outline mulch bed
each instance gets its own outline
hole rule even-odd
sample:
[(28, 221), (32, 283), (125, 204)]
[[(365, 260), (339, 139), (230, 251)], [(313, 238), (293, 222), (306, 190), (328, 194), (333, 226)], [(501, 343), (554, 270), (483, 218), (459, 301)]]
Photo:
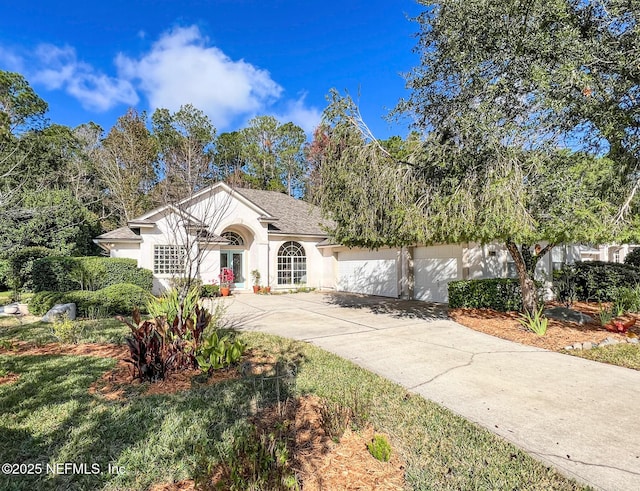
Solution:
[[(593, 317), (594, 321), (581, 325), (575, 323), (550, 319), (545, 336), (539, 336), (523, 327), (518, 321), (519, 316), (518, 312), (500, 312), (488, 309), (449, 309), (449, 315), (451, 319), (469, 328), (494, 336), (527, 345), (534, 346), (554, 351), (558, 351), (577, 342), (586, 342), (599, 343), (608, 338), (613, 338), (624, 342), (628, 336), (640, 336), (640, 329), (637, 322), (640, 318), (638, 314), (633, 315), (636, 319), (636, 325), (629, 330), (629, 334), (613, 333), (602, 327), (598, 319), (599, 305), (585, 302), (576, 302), (570, 308)], [(559, 305), (556, 303), (549, 303), (549, 307)]]
[[(317, 397), (309, 395), (295, 400), (289, 400), (280, 407), (272, 406), (262, 411), (254, 418), (254, 422), (259, 430), (270, 431), (285, 419), (293, 423), (289, 426), (290, 450), (290, 461), (305, 491), (336, 490), (342, 491), (367, 490), (395, 491), (405, 489), (404, 473), (405, 465), (393, 451), (389, 462), (380, 462), (369, 453), (366, 445), (374, 436), (374, 428), (368, 427), (357, 433), (348, 428), (338, 443), (333, 442), (326, 434), (322, 426), (320, 409), (321, 401)], [(189, 491), (195, 489), (193, 481), (186, 480), (176, 483), (164, 483), (152, 487), (150, 491)], [(222, 469), (214, 469), (212, 481), (208, 483), (214, 489), (223, 473)]]

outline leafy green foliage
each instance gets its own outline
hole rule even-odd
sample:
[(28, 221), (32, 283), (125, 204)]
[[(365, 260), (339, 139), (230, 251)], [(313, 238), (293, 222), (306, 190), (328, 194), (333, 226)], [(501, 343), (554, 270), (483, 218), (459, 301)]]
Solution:
[(55, 320), (52, 327), (52, 333), (60, 343), (67, 344), (77, 344), (83, 335), (82, 330), (82, 325), (71, 320), (67, 315), (63, 315)]
[(203, 298), (208, 298), (219, 297), (220, 295), (220, 286), (218, 285), (206, 284), (207, 285), (202, 285), (200, 288), (200, 296)]
[(389, 462), (391, 455), (391, 446), (386, 436), (378, 434), (375, 434), (371, 442), (370, 441), (367, 445), (369, 452), (373, 457), (382, 462)]
[[(137, 308), (133, 310), (132, 322), (122, 317), (117, 318), (130, 327), (132, 335), (127, 341), (131, 354), (128, 361), (136, 367), (136, 376), (144, 380), (154, 381), (164, 377), (167, 372), (196, 368), (198, 364), (196, 356), (201, 350), (201, 344), (204, 330), (212, 324), (212, 314), (198, 305), (197, 289), (192, 289), (195, 293), (187, 300), (179, 301), (176, 293), (174, 304), (173, 296), (165, 297), (164, 301), (148, 302), (153, 315), (158, 314), (152, 321), (143, 321)], [(191, 302), (188, 306), (187, 301)]]
[(146, 311), (146, 307), (152, 297), (151, 294), (136, 285), (128, 284), (118, 284), (96, 291), (84, 291), (80, 290), (65, 292), (58, 292), (42, 291), (35, 294), (29, 301), (29, 311), (35, 315), (43, 315), (57, 303), (75, 303), (79, 316), (88, 317), (98, 308), (103, 314), (124, 314), (131, 311), (137, 307)]
[(565, 269), (553, 271), (553, 283), (552, 287), (556, 300), (564, 304), (565, 306), (570, 307), (577, 299), (577, 293), (576, 289), (575, 276), (570, 268), (563, 268)]
[(640, 284), (636, 284), (633, 288), (629, 287), (620, 287), (616, 290), (613, 302), (612, 309), (618, 316), (628, 312), (634, 312), (632, 313), (640, 312)]
[(52, 256), (34, 262), (31, 274), (27, 279), (27, 284), (34, 292), (45, 291), (68, 291), (76, 289), (95, 290), (122, 283), (135, 284), (150, 293), (153, 286), (153, 273), (149, 270), (137, 267), (137, 261), (132, 259), (99, 257), (94, 256), (84, 257), (72, 257)]
[(6, 277), (8, 284), (13, 288), (15, 296), (27, 283), (33, 271), (34, 262), (41, 258), (51, 255), (53, 251), (47, 248), (38, 246), (13, 249), (5, 254), (6, 260)]
[(533, 313), (525, 311), (526, 312), (520, 314), (518, 321), (522, 326), (540, 336), (544, 336), (547, 330), (548, 324), (548, 320), (543, 314), (544, 307), (540, 307), (538, 310), (533, 312)]
[[(619, 288), (624, 287), (634, 288), (640, 284), (640, 270), (630, 265), (597, 261), (590, 262), (578, 262), (563, 269), (562, 276), (571, 280), (575, 286), (576, 298), (581, 301), (596, 301), (603, 302), (614, 301)], [(554, 275), (554, 284), (557, 281)]]
[(231, 340), (229, 336), (218, 334), (220, 333), (216, 331), (203, 339), (197, 351), (196, 358), (199, 368), (205, 372), (209, 372), (231, 366), (239, 361), (246, 349), (246, 345), (239, 340)]
[[(97, 304), (104, 306), (109, 313), (123, 313), (130, 312), (136, 307), (144, 310), (144, 306), (148, 304), (152, 296), (149, 292), (137, 285), (124, 283), (109, 286), (96, 291), (94, 295), (97, 299)], [(83, 314), (88, 315), (87, 309)]]
[(616, 315), (612, 309), (613, 308), (606, 308), (602, 305), (599, 305), (598, 318), (602, 327), (609, 324)]
[(461, 280), (453, 281), (448, 284), (449, 308), (486, 308), (501, 311), (517, 311), (522, 309), (522, 299), (519, 281), (515, 279), (498, 279)]
[(77, 199), (69, 189), (54, 189), (23, 191), (20, 196), (20, 202), (8, 213), (4, 215), (0, 221), (0, 244), (8, 248), (17, 244), (24, 247), (31, 246), (40, 246), (53, 249), (60, 255), (85, 255), (97, 253), (97, 247), (91, 242), (101, 231), (98, 216)]
[(640, 248), (637, 248), (627, 254), (623, 263), (640, 268)]
[(190, 289), (184, 298), (180, 298), (180, 292), (177, 288), (173, 288), (164, 292), (161, 297), (154, 297), (149, 303), (147, 307), (149, 314), (154, 317), (164, 317), (172, 322), (177, 316), (181, 315), (183, 319), (193, 319), (195, 315), (195, 308), (197, 307), (200, 296), (199, 289), (195, 288)]

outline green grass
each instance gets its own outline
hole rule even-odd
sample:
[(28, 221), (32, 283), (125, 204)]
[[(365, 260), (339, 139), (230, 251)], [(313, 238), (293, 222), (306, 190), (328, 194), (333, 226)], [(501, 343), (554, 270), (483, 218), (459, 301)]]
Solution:
[[(99, 464), (103, 470), (110, 463), (125, 468), (124, 474), (37, 476), (0, 476), (0, 489), (144, 489), (156, 482), (169, 482), (193, 477), (197, 463), (197, 448), (211, 448), (223, 440), (256, 409), (275, 401), (274, 382), (249, 378), (208, 386), (197, 385), (185, 393), (141, 398), (134, 390), (125, 401), (110, 401), (88, 393), (89, 386), (105, 371), (114, 366), (115, 360), (73, 356), (16, 356), (0, 355), (0, 369), (22, 375), (15, 383), (0, 387), (0, 462), (47, 463), (69, 462)], [(491, 433), (418, 396), (409, 396), (403, 388), (313, 346), (258, 333), (243, 333), (240, 337), (252, 347), (262, 347), (296, 370), (293, 384), (278, 386), (282, 398), (311, 393), (332, 401), (359, 407), (361, 415), (373, 423), (377, 430), (389, 434), (392, 447), (407, 463), (406, 476), (411, 489), (471, 489), (568, 490), (583, 489)]]
[(595, 361), (611, 364), (636, 370), (640, 370), (640, 344), (633, 344), (625, 343), (594, 348), (590, 350), (573, 350), (564, 352), (572, 355)]
[[(52, 332), (52, 324), (39, 321), (30, 323), (23, 323), (22, 318), (2, 317), (0, 320), (0, 341), (7, 340), (17, 340), (30, 342), (40, 345), (57, 341)], [(101, 319), (99, 320), (84, 320), (76, 321), (82, 332), (79, 342), (106, 343), (124, 344), (124, 339), (130, 330), (124, 324), (114, 319)]]

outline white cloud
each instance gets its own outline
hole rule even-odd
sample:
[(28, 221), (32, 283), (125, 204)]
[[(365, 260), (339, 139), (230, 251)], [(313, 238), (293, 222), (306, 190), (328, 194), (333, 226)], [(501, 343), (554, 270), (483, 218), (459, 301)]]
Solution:
[(286, 109), (284, 114), (274, 116), (282, 122), (287, 122), (291, 121), (301, 127), (308, 135), (312, 135), (314, 130), (320, 123), (322, 116), (322, 111), (314, 107), (309, 107), (305, 105), (306, 93), (304, 93), (296, 100), (291, 100), (286, 102)]
[[(270, 73), (243, 60), (233, 60), (219, 48), (212, 45), (196, 26), (178, 28), (165, 32), (146, 52), (134, 57), (119, 53), (114, 60), (118, 76), (113, 76), (79, 59), (74, 47), (43, 44), (31, 51), (23, 50), (19, 52), (0, 46), (0, 67), (22, 73), (33, 84), (39, 84), (49, 90), (62, 90), (79, 101), (86, 110), (105, 111), (119, 105), (136, 106), (143, 94), (148, 101), (150, 112), (160, 107), (175, 111), (182, 105), (191, 104), (206, 113), (219, 130), (228, 130), (230, 126), (262, 114), (272, 114), (282, 122), (292, 121), (310, 134), (320, 121), (321, 111), (305, 104), (305, 92), (296, 99), (283, 99), (284, 88), (273, 80)], [(138, 35), (142, 40), (148, 36), (141, 30)]]
[(36, 49), (35, 56), (40, 68), (36, 69), (31, 77), (33, 82), (43, 84), (48, 90), (62, 89), (80, 101), (83, 107), (90, 110), (105, 111), (119, 104), (136, 105), (139, 99), (135, 90), (129, 81), (111, 77), (96, 71), (91, 65), (78, 61), (75, 50), (71, 47), (59, 47), (51, 45), (41, 45)]
[(152, 47), (150, 51), (136, 60), (120, 54), (116, 61), (120, 77), (137, 83), (140, 89), (148, 99), (152, 110), (161, 107), (174, 111), (182, 105), (191, 104), (207, 113), (218, 128), (227, 126), (235, 117), (243, 114), (260, 112), (281, 96), (283, 88), (273, 80), (268, 71), (256, 67), (242, 60), (233, 61), (217, 47), (207, 46), (207, 41), (196, 26), (175, 29), (163, 35)]
[(24, 65), (23, 58), (14, 52), (0, 46), (0, 69), (8, 71), (23, 73), (24, 71)]

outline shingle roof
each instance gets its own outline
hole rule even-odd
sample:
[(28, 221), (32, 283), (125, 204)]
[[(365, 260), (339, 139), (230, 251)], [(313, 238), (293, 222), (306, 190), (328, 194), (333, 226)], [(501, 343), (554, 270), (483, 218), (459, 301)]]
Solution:
[(114, 240), (112, 241), (121, 240), (141, 240), (141, 237), (133, 232), (129, 227), (122, 227), (117, 229), (103, 234), (97, 237), (96, 240), (105, 241)]
[(322, 218), (319, 208), (306, 202), (294, 198), (279, 192), (250, 189), (236, 189), (235, 192), (241, 195), (277, 219), (269, 227), (270, 231), (295, 235), (315, 235), (326, 236), (327, 232), (321, 225), (330, 226), (330, 222)]

